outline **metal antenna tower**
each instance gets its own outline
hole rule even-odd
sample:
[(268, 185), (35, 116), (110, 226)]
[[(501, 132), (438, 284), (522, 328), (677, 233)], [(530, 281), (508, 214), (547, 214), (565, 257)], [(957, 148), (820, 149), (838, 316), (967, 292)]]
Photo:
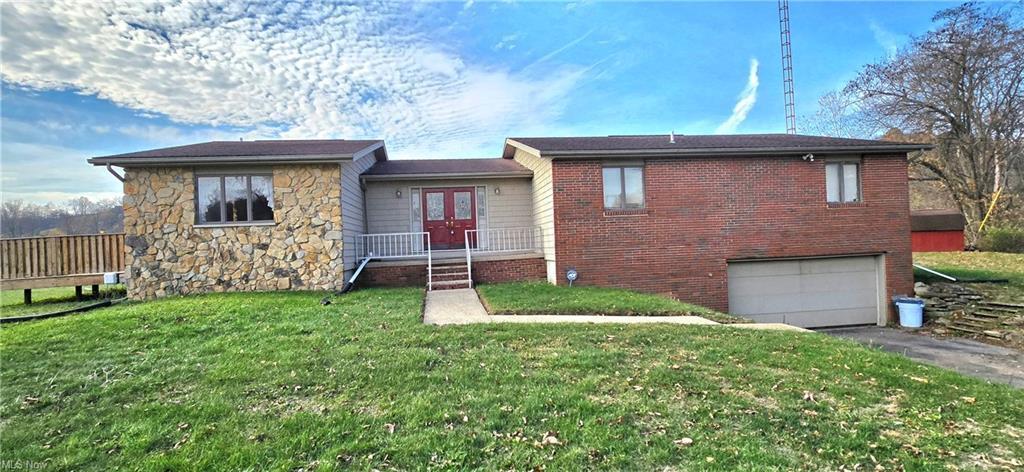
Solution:
[(793, 76), (791, 43), (790, 28), (789, 7), (788, 0), (778, 0), (778, 6), (780, 27), (784, 94), (786, 117), (786, 128), (788, 134), (796, 134), (796, 123)]

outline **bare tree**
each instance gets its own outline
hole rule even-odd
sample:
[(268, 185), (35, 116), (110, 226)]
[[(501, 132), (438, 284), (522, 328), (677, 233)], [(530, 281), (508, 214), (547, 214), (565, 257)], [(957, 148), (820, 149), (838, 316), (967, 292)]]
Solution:
[(23, 200), (18, 199), (8, 200), (5, 199), (0, 207), (0, 234), (7, 236), (16, 236), (22, 233), (22, 223), (24, 204)]
[[(913, 40), (909, 46), (891, 58), (869, 65), (844, 89), (844, 93), (856, 100), (856, 110), (866, 122), (906, 131), (912, 136), (929, 138), (936, 146), (935, 151), (912, 156), (911, 163), (929, 170), (946, 186), (968, 222), (969, 244), (977, 243), (979, 225), (995, 195), (1003, 186), (1019, 187), (1016, 182), (1009, 182), (1011, 172), (1018, 179), (1024, 147), (1024, 33), (1018, 6), (983, 7), (970, 3), (942, 11), (932, 19), (940, 24), (937, 28)], [(998, 199), (997, 211), (1007, 213), (1014, 199)]]
[(5, 200), (0, 207), (0, 228), (4, 237), (21, 237), (39, 235), (72, 234), (91, 234), (101, 232), (123, 232), (123, 210), (120, 199), (101, 200), (94, 202), (85, 197), (68, 200), (64, 205), (26, 203), (21, 200)]
[(802, 117), (803, 128), (807, 133), (816, 135), (849, 138), (870, 138), (878, 135), (885, 131), (884, 125), (861, 111), (858, 107), (858, 102), (856, 98), (838, 91), (831, 91), (818, 98), (818, 109), (813, 115)]

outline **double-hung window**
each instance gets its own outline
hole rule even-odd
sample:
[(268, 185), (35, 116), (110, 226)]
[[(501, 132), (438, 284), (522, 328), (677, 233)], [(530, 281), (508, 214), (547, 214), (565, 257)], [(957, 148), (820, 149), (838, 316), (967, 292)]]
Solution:
[(196, 223), (201, 224), (248, 223), (270, 222), (274, 221), (273, 180), (270, 174), (233, 174), (229, 175), (201, 175), (196, 178)]
[(605, 166), (603, 170), (603, 185), (604, 207), (611, 210), (644, 209), (644, 182), (642, 166)]
[(825, 163), (826, 179), (826, 195), (828, 203), (850, 203), (862, 201), (860, 182), (860, 163), (857, 161), (838, 161)]

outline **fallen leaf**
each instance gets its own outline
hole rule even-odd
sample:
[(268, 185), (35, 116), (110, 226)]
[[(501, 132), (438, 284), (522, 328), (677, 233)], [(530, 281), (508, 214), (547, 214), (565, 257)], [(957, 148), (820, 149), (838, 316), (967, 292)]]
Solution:
[(549, 432), (551, 431), (545, 433), (541, 440), (538, 444), (539, 447), (542, 447), (550, 445), (562, 445), (562, 443), (557, 437), (555, 432)]
[(673, 442), (676, 446), (683, 447), (689, 446), (693, 444), (693, 439), (688, 437), (685, 437), (674, 441)]

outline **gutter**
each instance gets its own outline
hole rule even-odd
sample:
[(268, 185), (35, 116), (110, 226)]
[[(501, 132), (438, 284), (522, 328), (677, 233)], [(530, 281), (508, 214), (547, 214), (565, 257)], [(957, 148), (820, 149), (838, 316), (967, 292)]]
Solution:
[(315, 156), (301, 156), (228, 156), (170, 157), (148, 158), (141, 157), (127, 158), (117, 158), (103, 157), (91, 158), (86, 161), (97, 166), (115, 165), (121, 167), (144, 167), (178, 165), (211, 165), (250, 164), (254, 163), (267, 164), (303, 164), (330, 163), (353, 160), (351, 155)]
[(821, 149), (817, 148), (714, 148), (671, 150), (626, 150), (604, 151), (555, 151), (543, 152), (540, 156), (555, 159), (573, 159), (621, 157), (680, 157), (703, 156), (747, 156), (751, 157), (770, 156), (790, 156), (810, 153), (817, 154), (832, 154), (903, 153), (928, 150), (930, 147), (913, 146), (909, 147), (849, 147)]
[(94, 157), (87, 160), (88, 163), (98, 166), (143, 167), (177, 165), (213, 165), (250, 164), (254, 163), (263, 164), (309, 164), (330, 163), (353, 160), (375, 152), (380, 149), (384, 150), (384, 160), (386, 160), (386, 148), (383, 141), (378, 141), (354, 153), (338, 154), (249, 155), (204, 156), (132, 157), (121, 155)]
[(120, 181), (123, 183), (125, 182), (125, 177), (119, 174), (112, 168), (112, 164), (106, 164), (106, 167), (107, 171)]
[(886, 153), (905, 153), (929, 150), (935, 146), (926, 144), (886, 144), (867, 146), (848, 146), (823, 148), (805, 147), (771, 148), (706, 148), (595, 150), (541, 151), (511, 139), (507, 139), (506, 144), (538, 156), (553, 159), (583, 159), (606, 158), (721, 156), (745, 156), (749, 157), (768, 156), (790, 156), (811, 153), (815, 154)]

